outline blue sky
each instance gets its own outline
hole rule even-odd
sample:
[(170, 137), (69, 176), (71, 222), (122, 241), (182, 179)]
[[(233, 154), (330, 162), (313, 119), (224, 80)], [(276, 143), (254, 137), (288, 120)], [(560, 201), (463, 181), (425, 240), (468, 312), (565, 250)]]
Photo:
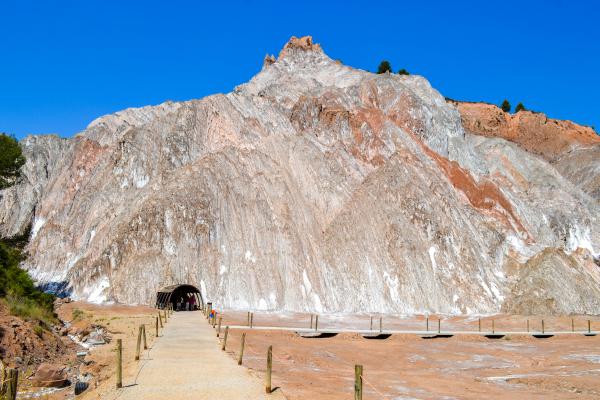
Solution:
[(551, 117), (568, 119), (600, 129), (600, 1), (488, 2), (447, 1), (293, 2), (214, 2), (209, 4), (199, 1), (7, 1), (0, 2), (0, 130), (22, 137), (30, 133), (55, 133), (70, 137), (99, 116), (126, 108), (160, 103), (167, 100), (185, 100), (231, 90), (236, 85), (246, 81), (259, 71), (266, 53), (278, 53), (290, 36), (312, 35), (331, 57), (358, 68), (374, 70), (382, 59), (390, 60), (395, 71), (402, 68), (424, 76), (444, 95), (456, 99), (499, 103), (506, 97), (514, 105), (521, 100), (529, 108), (547, 113)]

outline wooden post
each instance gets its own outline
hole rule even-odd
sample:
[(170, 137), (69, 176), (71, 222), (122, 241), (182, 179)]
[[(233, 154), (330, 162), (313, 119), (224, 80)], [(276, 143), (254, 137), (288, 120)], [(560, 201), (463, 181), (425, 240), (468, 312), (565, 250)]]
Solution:
[(591, 333), (591, 322), (588, 318), (588, 333)]
[(571, 319), (571, 324), (572, 332), (575, 332), (574, 325), (574, 318)]
[(495, 321), (496, 320), (492, 319), (492, 334), (496, 333), (495, 332)]
[(239, 355), (238, 360), (238, 365), (242, 365), (243, 356), (244, 352), (245, 341), (246, 333), (243, 333), (241, 339), (241, 346)]
[(222, 347), (222, 351), (224, 351), (226, 350), (226, 346), (228, 335), (228, 333), (229, 327), (227, 326), (226, 325), (223, 340)]
[(310, 325), (310, 329), (314, 328), (313, 327), (313, 319), (314, 317), (311, 313)]
[(147, 339), (145, 327), (145, 324), (142, 324), (143, 338), (144, 350), (147, 350), (148, 348), (147, 343)]
[(142, 338), (142, 327), (140, 324), (138, 331), (137, 343), (136, 350), (135, 359), (136, 361), (140, 359), (141, 340)]
[(222, 322), (222, 317), (219, 317), (217, 332), (216, 336), (219, 337), (220, 335), (221, 326)]
[(6, 396), (6, 400), (16, 400), (17, 396), (18, 376), (18, 369), (8, 369), (7, 373)]
[(441, 318), (438, 318), (438, 333), (441, 333)]
[(315, 331), (319, 330), (318, 329), (318, 321), (319, 315), (317, 315), (319, 314), (315, 315)]
[(354, 399), (357, 400), (362, 400), (362, 382), (363, 366), (361, 365), (355, 365), (355, 374), (354, 395)]
[(158, 317), (156, 317), (155, 322), (155, 328), (156, 338), (160, 337), (159, 336), (159, 321)]
[(250, 318), (250, 328), (253, 328), (253, 317), (254, 313), (252, 312), (251, 311)]
[(117, 366), (116, 377), (117, 379), (116, 384), (116, 388), (122, 388), (122, 339), (117, 339), (117, 350), (116, 348), (117, 356)]
[(527, 319), (527, 330), (528, 334), (530, 330), (530, 326), (529, 319)]
[(478, 329), (480, 333), (481, 331), (481, 318), (479, 318), (478, 321)]
[(247, 326), (250, 326), (250, 313), (248, 310), (247, 315)]
[(546, 333), (545, 332), (544, 321), (542, 318), (541, 322), (542, 330), (542, 334)]
[(271, 383), (272, 367), (272, 346), (269, 346), (267, 356), (267, 369), (265, 379), (265, 385), (266, 393), (271, 393), (272, 389)]
[(372, 332), (373, 328), (373, 318), (371, 315), (370, 320), (370, 329)]
[(381, 334), (382, 331), (382, 317), (380, 317), (379, 320), (379, 330)]
[(162, 317), (160, 313), (160, 310), (158, 313), (158, 320), (160, 324), (160, 328), (163, 328), (163, 324)]
[(428, 333), (429, 329), (429, 318), (430, 317), (426, 316), (426, 330)]

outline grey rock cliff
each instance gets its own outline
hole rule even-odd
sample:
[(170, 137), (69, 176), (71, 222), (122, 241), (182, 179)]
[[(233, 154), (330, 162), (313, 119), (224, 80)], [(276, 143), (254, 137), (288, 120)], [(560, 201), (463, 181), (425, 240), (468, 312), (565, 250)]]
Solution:
[[(420, 76), (378, 75), (346, 67), (330, 59), (310, 38), (291, 39), (276, 60), (270, 59), (252, 80), (229, 93), (195, 100), (127, 110), (95, 120), (84, 132), (69, 140), (64, 152), (46, 147), (61, 160), (41, 185), (23, 220), (35, 209), (34, 226), (26, 266), (39, 283), (64, 284), (76, 299), (152, 304), (157, 287), (177, 282), (189, 282), (220, 307), (282, 310), (489, 313), (501, 311), (598, 313), (600, 304), (600, 277), (594, 257), (600, 256), (599, 205), (592, 197), (563, 177), (549, 162), (503, 139), (465, 134), (459, 112)], [(18, 198), (4, 195), (0, 206), (5, 215), (21, 212)], [(2, 218), (2, 233), (20, 228), (7, 217)], [(35, 191), (24, 183), (16, 191)], [(570, 277), (569, 285), (560, 284), (564, 276)]]

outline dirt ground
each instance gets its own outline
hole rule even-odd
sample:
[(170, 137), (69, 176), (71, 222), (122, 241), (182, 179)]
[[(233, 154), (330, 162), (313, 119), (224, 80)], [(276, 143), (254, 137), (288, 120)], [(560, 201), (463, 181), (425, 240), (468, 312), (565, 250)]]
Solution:
[[(103, 326), (108, 332), (107, 338), (110, 342), (104, 345), (93, 346), (85, 357), (83, 363), (79, 363), (79, 374), (92, 373), (89, 389), (77, 399), (103, 399), (103, 394), (113, 389), (115, 385), (116, 357), (115, 348), (117, 339), (123, 339), (123, 373), (124, 379), (137, 373), (139, 361), (134, 361), (138, 327), (141, 323), (146, 325), (147, 338), (149, 346), (155, 339), (155, 318), (157, 311), (153, 308), (141, 306), (99, 305), (82, 302), (72, 302), (59, 305), (55, 310), (62, 321), (73, 321), (73, 310), (81, 310), (80, 319), (73, 322), (73, 326), (80, 329), (85, 329), (91, 325)], [(74, 399), (73, 386), (61, 389), (28, 389), (24, 392), (19, 391), (19, 396), (25, 398), (36, 398), (49, 400), (66, 399)], [(85, 350), (81, 346), (75, 350)]]
[[(290, 400), (310, 399), (323, 400), (352, 398), (355, 364), (364, 365), (364, 399), (478, 399), (485, 398), (506, 399), (600, 399), (600, 336), (590, 337), (583, 336), (589, 318), (592, 331), (600, 328), (600, 317), (543, 317), (546, 331), (567, 331), (572, 329), (572, 321), (577, 334), (539, 340), (527, 335), (510, 335), (496, 341), (475, 335), (462, 335), (441, 339), (423, 339), (415, 335), (396, 335), (384, 340), (363, 339), (359, 334), (340, 334), (332, 338), (302, 339), (292, 332), (233, 329), (228, 332), (227, 352), (237, 359), (242, 332), (247, 333), (244, 365), (261, 378), (265, 370), (267, 347), (273, 345), (273, 384)], [(83, 303), (63, 304), (57, 312), (67, 321), (75, 308), (84, 311), (84, 318), (78, 324), (94, 323), (105, 327), (110, 331), (111, 343), (94, 347), (86, 358), (90, 365), (82, 367), (82, 372), (88, 371), (95, 375), (90, 388), (80, 399), (103, 399), (114, 392), (115, 359), (115, 338), (123, 338), (124, 356), (124, 380), (137, 374), (139, 362), (134, 361), (137, 327), (146, 323), (149, 343), (154, 342), (154, 321), (157, 311), (148, 307), (102, 306)], [(500, 315), (481, 319), (482, 331), (491, 331), (493, 319), (495, 331), (526, 331), (528, 318), (531, 332), (540, 331), (542, 318)], [(254, 326), (275, 326), (306, 327), (310, 326), (310, 315), (289, 313), (270, 314), (255, 312), (253, 320)], [(319, 315), (319, 328), (370, 329), (370, 315)], [(382, 329), (396, 329), (425, 330), (425, 316), (387, 316), (382, 316)], [(479, 330), (479, 318), (441, 317), (441, 330)], [(246, 325), (247, 312), (226, 311), (221, 314), (223, 329), (227, 325)], [(73, 398), (71, 388), (44, 398), (51, 399)], [(437, 330), (437, 316), (429, 316), (430, 329)], [(379, 315), (373, 315), (373, 329), (379, 329)]]
[[(264, 372), (268, 345), (273, 345), (273, 381), (290, 400), (311, 399), (329, 400), (351, 398), (354, 384), (354, 364), (362, 364), (364, 369), (364, 399), (479, 399), (484, 398), (507, 399), (600, 399), (600, 336), (587, 337), (580, 334), (539, 339), (526, 335), (510, 335), (502, 339), (494, 340), (474, 335), (465, 335), (429, 340), (413, 335), (396, 335), (384, 340), (363, 339), (359, 334), (341, 334), (331, 338), (306, 339), (289, 332), (246, 330), (230, 330), (227, 346), (232, 356), (238, 357), (241, 333), (246, 332), (246, 353), (243, 364), (254, 370)], [(310, 316), (297, 314), (273, 315), (254, 313), (254, 325), (301, 326), (309, 327)], [(324, 329), (329, 326), (369, 329), (371, 316), (320, 316), (319, 326)], [(425, 317), (395, 317), (385, 316), (383, 320), (384, 329), (425, 329)], [(527, 316), (494, 316), (495, 330), (526, 330)], [(442, 329), (478, 330), (478, 318), (442, 318)], [(545, 330), (571, 330), (571, 318), (557, 318), (545, 317)], [(248, 320), (245, 312), (223, 312), (223, 325), (245, 324)], [(574, 317), (576, 330), (587, 330), (587, 317)], [(530, 330), (541, 330), (541, 318), (530, 318)], [(491, 317), (482, 318), (483, 330), (491, 329)], [(600, 326), (600, 321), (594, 316), (591, 323), (592, 330)], [(437, 330), (437, 317), (430, 317), (430, 324)], [(378, 330), (378, 315), (372, 324)]]

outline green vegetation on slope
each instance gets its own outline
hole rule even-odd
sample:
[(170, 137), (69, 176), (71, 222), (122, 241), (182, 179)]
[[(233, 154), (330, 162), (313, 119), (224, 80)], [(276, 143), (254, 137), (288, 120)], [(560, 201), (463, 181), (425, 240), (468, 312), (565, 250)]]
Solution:
[[(50, 325), (56, 320), (53, 311), (53, 304), (54, 296), (43, 292), (36, 288), (32, 280), (25, 270), (19, 268), (19, 264), (25, 257), (23, 250), (29, 237), (30, 229), (28, 229), (21, 235), (0, 239), (0, 300), (6, 304), (11, 314), (27, 319), (35, 319)], [(13, 137), (0, 133), (0, 189), (4, 189), (16, 183), (19, 177), (20, 167), (25, 163), (19, 145)]]

